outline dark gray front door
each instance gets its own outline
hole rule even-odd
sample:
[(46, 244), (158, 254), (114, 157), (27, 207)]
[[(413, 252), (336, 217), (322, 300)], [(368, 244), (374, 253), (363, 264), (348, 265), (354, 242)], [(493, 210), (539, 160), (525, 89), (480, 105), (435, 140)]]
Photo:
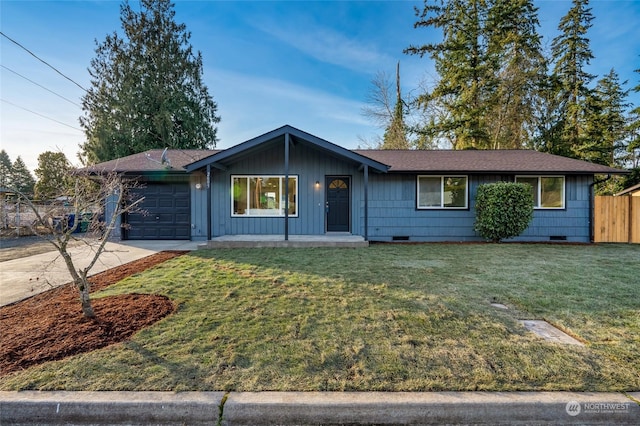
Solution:
[(175, 240), (190, 239), (190, 195), (188, 183), (146, 183), (143, 187), (131, 190), (133, 200), (141, 196), (145, 197), (141, 205), (142, 213), (129, 214), (127, 218), (127, 226), (124, 238), (132, 240)]
[(327, 225), (327, 232), (350, 232), (350, 181), (348, 177), (326, 177), (326, 203)]

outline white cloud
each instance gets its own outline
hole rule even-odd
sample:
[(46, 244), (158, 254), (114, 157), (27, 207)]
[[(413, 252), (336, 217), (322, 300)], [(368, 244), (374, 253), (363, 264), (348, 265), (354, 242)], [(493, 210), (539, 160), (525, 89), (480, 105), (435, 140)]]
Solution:
[(218, 69), (205, 72), (214, 79), (209, 85), (217, 88), (215, 95), (222, 121), (219, 127), (219, 136), (221, 141), (217, 148), (226, 148), (286, 124), (294, 126), (344, 146), (354, 147), (358, 143), (358, 134), (369, 133), (375, 128), (361, 113), (363, 103), (334, 95), (324, 91), (295, 84), (281, 80)]
[(293, 47), (311, 57), (323, 62), (340, 66), (355, 71), (369, 73), (380, 68), (381, 64), (387, 64), (396, 62), (394, 58), (380, 51), (374, 44), (353, 38), (331, 28), (319, 25), (307, 19), (300, 17), (285, 21), (271, 22), (263, 20), (256, 28)]

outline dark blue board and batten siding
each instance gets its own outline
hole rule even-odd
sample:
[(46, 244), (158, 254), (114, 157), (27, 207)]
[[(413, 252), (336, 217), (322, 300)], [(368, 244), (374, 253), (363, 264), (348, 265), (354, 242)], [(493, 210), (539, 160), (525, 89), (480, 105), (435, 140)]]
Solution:
[[(289, 175), (298, 177), (298, 216), (289, 216), (289, 235), (325, 235), (325, 175), (349, 177), (351, 184), (351, 229), (353, 234), (363, 229), (361, 212), (352, 209), (363, 204), (363, 173), (356, 164), (326, 154), (305, 145), (295, 145), (290, 148), (289, 157)], [(231, 210), (231, 175), (284, 175), (284, 144), (275, 144), (256, 155), (246, 157), (230, 165), (224, 171), (212, 168), (212, 236), (252, 234), (257, 235), (284, 235), (284, 217), (233, 217)], [(315, 184), (316, 180), (321, 184), (318, 188)]]
[[(513, 180), (513, 175), (469, 175), (469, 209), (417, 209), (416, 196), (417, 175), (384, 175), (374, 174), (370, 176), (369, 193), (369, 240), (374, 241), (392, 241), (396, 239), (423, 242), (448, 241), (482, 241), (481, 237), (474, 231), (475, 213), (475, 196), (479, 185), (504, 180)], [(513, 239), (515, 241), (550, 241), (551, 237), (566, 237), (566, 241), (579, 242), (589, 242), (589, 185), (592, 181), (591, 176), (566, 176), (566, 189), (565, 209), (552, 210), (536, 209), (531, 224), (521, 236)], [(360, 206), (361, 215), (365, 214), (363, 202)]]

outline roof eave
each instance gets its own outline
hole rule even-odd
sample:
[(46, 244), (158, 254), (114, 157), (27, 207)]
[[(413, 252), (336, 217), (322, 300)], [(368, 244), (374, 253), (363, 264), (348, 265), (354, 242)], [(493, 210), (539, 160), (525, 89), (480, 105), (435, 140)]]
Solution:
[(433, 174), (449, 174), (453, 173), (460, 174), (499, 174), (522, 175), (589, 175), (626, 174), (631, 173), (627, 170), (621, 170), (615, 169), (608, 171), (587, 171), (565, 170), (491, 170), (437, 169), (431, 169), (427, 170), (423, 169), (402, 169), (400, 170), (391, 168), (388, 173), (409, 173), (414, 174), (418, 173)]

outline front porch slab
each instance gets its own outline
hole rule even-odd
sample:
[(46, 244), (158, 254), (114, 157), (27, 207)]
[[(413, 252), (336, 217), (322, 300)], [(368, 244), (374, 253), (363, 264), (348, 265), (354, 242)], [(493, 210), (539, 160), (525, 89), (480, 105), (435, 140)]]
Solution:
[(252, 248), (275, 247), (292, 247), (296, 248), (309, 247), (338, 247), (351, 248), (366, 247), (370, 244), (361, 236), (344, 233), (334, 233), (322, 235), (290, 235), (287, 241), (283, 235), (227, 235), (213, 238), (205, 243), (198, 245), (198, 249), (233, 248)]

